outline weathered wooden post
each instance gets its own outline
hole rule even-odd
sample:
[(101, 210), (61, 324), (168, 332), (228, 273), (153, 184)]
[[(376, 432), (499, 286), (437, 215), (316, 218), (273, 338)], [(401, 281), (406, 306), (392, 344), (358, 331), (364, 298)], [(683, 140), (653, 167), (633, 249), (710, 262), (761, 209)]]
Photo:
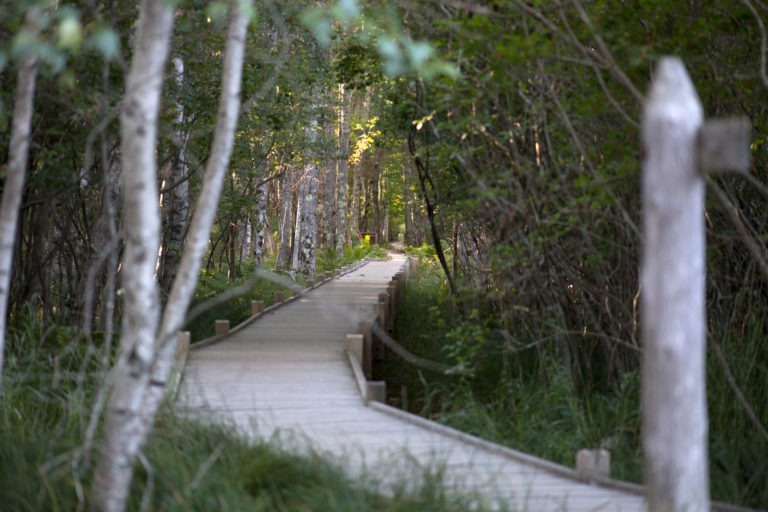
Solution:
[(264, 308), (264, 301), (262, 300), (253, 300), (251, 303), (252, 306), (251, 311), (251, 315), (253, 316), (262, 313)]
[(332, 279), (333, 275), (333, 272), (329, 270), (325, 272), (325, 280), (329, 280)]
[(678, 58), (666, 57), (660, 61), (644, 110), (642, 129), (644, 161), (642, 183), (643, 209), (643, 243), (640, 276), (642, 304), (642, 337), (644, 350), (642, 395), (643, 405), (643, 438), (648, 507), (649, 511), (709, 511), (707, 437), (708, 428), (705, 381), (705, 355), (706, 351), (704, 173), (736, 168), (745, 164), (742, 156), (734, 160), (724, 152), (711, 148), (724, 145), (722, 139), (731, 140), (725, 146), (739, 145), (748, 152), (749, 130), (743, 121), (730, 124), (730, 129), (718, 121), (703, 127), (703, 111), (696, 92), (682, 62)]
[(276, 304), (281, 302), (285, 300), (285, 296), (284, 293), (280, 292), (274, 292), (274, 303)]
[(599, 478), (610, 478), (610, 452), (604, 449), (591, 450), (589, 449), (582, 449), (577, 452), (576, 463), (576, 471), (581, 477), (586, 479)]
[(215, 320), (215, 335), (224, 335), (229, 333), (230, 327), (230, 320)]
[(372, 378), (372, 340), (371, 325), (370, 321), (363, 320), (358, 323), (357, 332), (363, 336), (363, 356), (361, 364), (364, 373), (367, 379)]
[(364, 336), (361, 334), (346, 334), (346, 350), (353, 353), (355, 357), (360, 365), (362, 370), (364, 355)]

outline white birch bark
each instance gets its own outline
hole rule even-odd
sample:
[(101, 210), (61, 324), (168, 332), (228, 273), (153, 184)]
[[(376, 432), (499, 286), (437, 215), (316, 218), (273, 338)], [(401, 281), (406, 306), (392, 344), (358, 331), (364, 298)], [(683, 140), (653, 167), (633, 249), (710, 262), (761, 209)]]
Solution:
[[(337, 209), (336, 196), (338, 172), (339, 161), (337, 151), (331, 151), (325, 161), (323, 176), (323, 206), (322, 243), (322, 248), (335, 248), (336, 243)], [(333, 120), (327, 121), (326, 131), (329, 140), (334, 140), (336, 135), (335, 124)]]
[(125, 246), (122, 267), (124, 302), (118, 359), (113, 372), (100, 455), (93, 479), (91, 510), (101, 512), (120, 512), (124, 510), (133, 473), (134, 463), (146, 435), (146, 430), (141, 418), (141, 409), (154, 357), (154, 342), (158, 319), (159, 305), (158, 291), (154, 280), (160, 232), (160, 222), (155, 155), (156, 129), (161, 91), (173, 20), (173, 8), (162, 0), (146, 0), (142, 2), (137, 30), (136, 47), (127, 80), (121, 115), (121, 151), (123, 162)]
[(403, 160), (403, 203), (404, 225), (405, 231), (403, 241), (404, 239), (404, 246), (415, 245), (414, 238), (413, 205), (413, 194), (410, 187), (410, 181), (409, 177), (410, 173), (407, 165), (408, 153), (404, 150), (403, 154), (406, 155)]
[[(0, 209), (0, 382), (2, 382), (2, 373), (6, 328), (6, 322), (9, 298), (13, 255), (19, 214), (27, 165), (37, 70), (37, 59), (33, 53), (21, 59), (18, 72), (8, 159)], [(38, 8), (33, 8), (26, 14), (26, 25), (34, 24), (39, 12)]]
[(265, 253), (265, 248), (268, 225), (267, 212), (267, 203), (268, 185), (265, 183), (256, 189), (254, 220), (253, 238), (252, 242), (253, 246), (253, 256), (259, 266), (262, 264)]
[[(302, 199), (306, 192), (304, 189), (306, 184), (302, 174), (299, 178), (299, 180), (296, 186), (296, 207), (291, 258), (290, 268), (294, 271), (298, 270), (299, 258), (299, 242), (301, 238), (302, 228), (302, 211), (304, 202)], [(302, 173), (306, 171), (305, 168)]]
[(297, 226), (295, 248), (296, 246), (297, 264), (293, 266), (298, 271), (313, 278), (315, 274), (317, 233), (318, 221), (317, 217), (318, 197), (318, 166), (316, 162), (315, 146), (317, 141), (318, 122), (314, 113), (306, 129), (309, 154), (305, 156), (306, 161), (299, 189), (299, 196), (297, 210)]
[(643, 247), (640, 277), (642, 294), (642, 326), (644, 353), (642, 394), (643, 404), (643, 438), (648, 505), (650, 511), (709, 511), (707, 436), (708, 431), (705, 386), (705, 253), (704, 180), (696, 165), (696, 138), (703, 121), (702, 107), (682, 62), (674, 58), (663, 58), (659, 64), (645, 109), (642, 130), (645, 153), (642, 184), (643, 200)]
[(349, 143), (350, 124), (349, 115), (350, 95), (349, 91), (346, 91), (344, 85), (340, 83), (339, 88), (340, 101), (339, 118), (339, 154), (336, 183), (337, 187), (336, 207), (336, 218), (337, 222), (336, 235), (336, 250), (338, 254), (343, 254), (345, 246), (349, 245), (349, 236), (347, 225), (348, 181)]
[[(178, 157), (172, 168), (169, 181), (172, 188), (164, 199), (163, 204), (163, 212), (164, 222), (167, 227), (167, 233), (162, 250), (161, 277), (161, 287), (167, 292), (178, 270), (187, 222), (189, 207), (188, 167), (186, 159), (187, 147), (187, 141), (186, 134), (183, 129), (184, 117), (183, 105), (176, 103), (176, 125), (173, 135), (173, 143), (179, 152)], [(184, 82), (184, 62), (180, 56), (175, 56), (172, 60), (175, 80), (180, 88)]]
[(249, 20), (239, 0), (232, 0), (229, 5), (230, 16), (222, 74), (222, 86), (211, 154), (207, 163), (202, 188), (196, 203), (179, 268), (163, 316), (156, 342), (157, 355), (152, 370), (151, 385), (144, 401), (142, 415), (146, 429), (150, 429), (165, 394), (168, 378), (172, 368), (178, 333), (182, 326), (196, 286), (202, 261), (216, 213), (226, 173), (230, 160), (234, 143), (234, 135), (239, 115), (242, 71), (245, 49), (246, 32)]
[(280, 237), (276, 266), (279, 269), (288, 267), (291, 262), (291, 228), (293, 217), (293, 168), (286, 168), (281, 181), (281, 189), (279, 239)]

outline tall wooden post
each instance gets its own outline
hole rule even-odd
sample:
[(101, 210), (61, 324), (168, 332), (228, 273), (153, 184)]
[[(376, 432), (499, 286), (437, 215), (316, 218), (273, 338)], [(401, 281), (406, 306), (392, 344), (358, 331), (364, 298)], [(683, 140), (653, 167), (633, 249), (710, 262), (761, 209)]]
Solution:
[(707, 439), (708, 426), (705, 386), (705, 267), (704, 178), (697, 168), (696, 139), (703, 122), (703, 109), (682, 61), (666, 56), (659, 63), (644, 111), (642, 130), (644, 153), (642, 184), (643, 204), (643, 244), (640, 276), (642, 304), (642, 336), (644, 351), (642, 396), (643, 404), (643, 435), (648, 511), (709, 511)]

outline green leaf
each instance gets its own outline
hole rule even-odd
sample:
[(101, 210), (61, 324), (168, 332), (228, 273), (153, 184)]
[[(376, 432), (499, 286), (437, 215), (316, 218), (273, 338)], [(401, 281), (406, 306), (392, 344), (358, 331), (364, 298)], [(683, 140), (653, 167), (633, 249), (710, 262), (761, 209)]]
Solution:
[(82, 42), (82, 28), (79, 20), (75, 14), (68, 14), (63, 17), (58, 26), (56, 31), (57, 39), (57, 46), (60, 48), (72, 51), (79, 49)]
[(115, 32), (110, 27), (100, 27), (89, 37), (86, 43), (88, 47), (93, 49), (100, 53), (105, 60), (110, 61), (117, 57), (120, 43), (119, 38)]
[(221, 1), (217, 1), (211, 3), (206, 9), (206, 14), (211, 22), (218, 26), (222, 26), (226, 25), (227, 17), (227, 10), (228, 8), (226, 3)]
[(323, 45), (328, 45), (331, 40), (330, 36), (332, 32), (331, 22), (326, 15), (325, 9), (316, 7), (316, 8), (305, 9), (300, 16), (300, 20), (303, 25), (311, 31), (318, 42)]

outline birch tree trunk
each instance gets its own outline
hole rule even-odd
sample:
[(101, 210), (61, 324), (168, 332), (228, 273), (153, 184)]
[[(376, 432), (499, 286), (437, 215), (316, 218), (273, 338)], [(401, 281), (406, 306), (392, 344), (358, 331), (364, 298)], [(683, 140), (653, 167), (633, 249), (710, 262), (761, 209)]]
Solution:
[[(187, 144), (186, 135), (183, 129), (184, 117), (183, 105), (176, 103), (176, 125), (173, 135), (173, 143), (178, 151), (178, 156), (172, 167), (168, 181), (170, 188), (163, 202), (163, 217), (167, 232), (162, 249), (160, 280), (161, 289), (167, 293), (178, 270), (187, 222), (189, 203), (188, 169), (186, 160)], [(180, 88), (184, 84), (184, 62), (180, 56), (175, 56), (172, 60), (174, 72), (174, 77)]]
[(361, 221), (361, 196), (363, 192), (362, 167), (361, 162), (357, 162), (352, 166), (353, 180), (351, 204), (351, 208), (348, 223), (348, 237), (352, 243), (359, 238), (360, 225)]
[[(407, 164), (407, 158), (403, 158), (403, 203), (404, 225), (405, 231), (403, 239), (406, 247), (415, 245), (413, 214), (413, 195), (410, 186), (410, 175)], [(405, 151), (403, 155), (408, 155)]]
[[(337, 208), (337, 199), (336, 195), (339, 163), (338, 155), (338, 151), (331, 151), (325, 161), (323, 176), (323, 205), (324, 221), (322, 225), (322, 246), (325, 248), (335, 248), (336, 244)], [(329, 120), (325, 127), (328, 140), (333, 140), (336, 136), (336, 132), (333, 120)]]
[(290, 265), (291, 269), (295, 271), (298, 269), (299, 259), (299, 242), (301, 238), (302, 228), (302, 212), (304, 203), (303, 198), (306, 193), (305, 189), (306, 183), (304, 179), (303, 172), (306, 172), (306, 167), (298, 178), (298, 182), (296, 185), (296, 207), (294, 227), (292, 234), (293, 238), (291, 248), (291, 260)]
[(707, 443), (708, 435), (705, 381), (705, 354), (706, 350), (704, 180), (696, 165), (696, 139), (703, 121), (702, 106), (682, 62), (674, 58), (665, 58), (660, 61), (644, 111), (642, 131), (645, 154), (643, 165), (643, 247), (640, 277), (642, 294), (643, 374), (643, 438), (648, 506), (651, 512), (709, 511), (709, 488)]
[(232, 0), (229, 4), (230, 16), (222, 74), (222, 86), (211, 154), (207, 163), (202, 188), (196, 203), (178, 272), (173, 284), (156, 341), (157, 356), (152, 369), (151, 386), (145, 398), (142, 411), (142, 417), (146, 431), (150, 429), (164, 396), (172, 366), (179, 331), (182, 326), (197, 283), (202, 261), (216, 213), (226, 173), (230, 160), (234, 143), (234, 135), (240, 109), (241, 80), (245, 49), (246, 32), (249, 20), (241, 5), (240, 0)]
[(173, 8), (162, 0), (144, 0), (142, 4), (137, 28), (136, 47), (127, 80), (121, 115), (121, 151), (123, 162), (125, 247), (122, 267), (124, 302), (118, 358), (114, 368), (99, 459), (93, 479), (91, 510), (95, 512), (120, 512), (124, 510), (133, 473), (134, 463), (146, 435), (146, 430), (141, 417), (142, 402), (148, 385), (155, 353), (154, 342), (158, 320), (159, 300), (155, 274), (160, 232), (155, 148), (158, 110), (173, 21)]
[(293, 212), (293, 176), (294, 172), (292, 168), (287, 168), (284, 172), (281, 182), (280, 218), (279, 235), (280, 240), (276, 262), (276, 267), (279, 269), (288, 267), (291, 262), (291, 243)]
[(255, 211), (253, 233), (253, 256), (259, 266), (262, 264), (265, 253), (266, 232), (268, 228), (267, 214), (268, 184), (265, 183), (256, 189)]
[(339, 88), (340, 101), (339, 118), (339, 154), (336, 185), (337, 185), (337, 211), (336, 215), (337, 225), (336, 252), (343, 255), (345, 246), (349, 245), (349, 233), (347, 227), (348, 181), (349, 144), (350, 122), (349, 118), (350, 92), (346, 91), (344, 85), (340, 83)]
[[(8, 305), (9, 299), (13, 257), (19, 213), (22, 198), (27, 165), (37, 70), (37, 59), (33, 53), (22, 58), (17, 75), (17, 83), (13, 114), (8, 160), (0, 205), (0, 382), (2, 382), (2, 374)], [(32, 8), (27, 12), (26, 21), (27, 29), (34, 25), (39, 12), (38, 8)]]
[(297, 262), (296, 269), (300, 272), (313, 278), (315, 274), (317, 233), (318, 181), (318, 167), (316, 160), (315, 148), (317, 140), (317, 118), (313, 116), (307, 125), (307, 140), (310, 154), (306, 155), (306, 162), (299, 189), (300, 193), (298, 201), (297, 212), (296, 246)]
[(381, 209), (383, 210), (383, 214), (381, 234), (380, 245), (387, 245), (389, 242), (389, 211), (388, 190), (386, 181), (382, 175), (379, 190), (380, 188)]

